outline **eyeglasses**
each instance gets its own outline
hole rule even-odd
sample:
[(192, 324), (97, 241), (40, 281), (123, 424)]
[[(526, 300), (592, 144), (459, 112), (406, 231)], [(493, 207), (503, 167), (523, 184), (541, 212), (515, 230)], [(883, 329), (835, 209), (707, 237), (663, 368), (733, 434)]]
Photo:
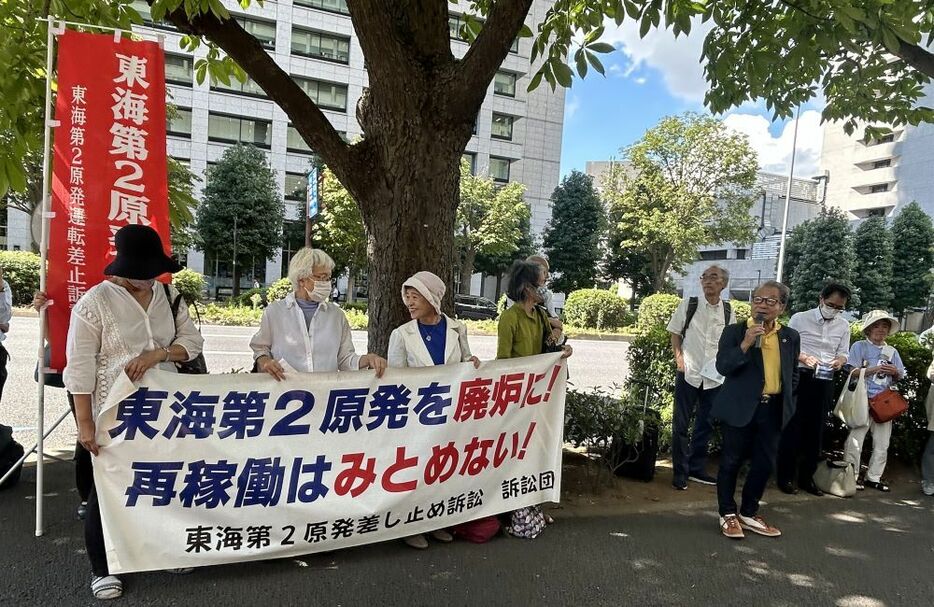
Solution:
[(831, 303), (824, 301), (824, 305), (828, 307), (839, 311), (843, 311), (845, 310), (845, 306)]
[(700, 280), (703, 281), (712, 281), (721, 280), (722, 278), (720, 275), (716, 274), (705, 274), (700, 276)]
[(754, 296), (752, 302), (757, 305), (764, 303), (770, 306), (773, 306), (779, 303), (778, 299), (768, 297)]
[(325, 274), (311, 274), (308, 278), (315, 281), (330, 281), (332, 277), (330, 273)]

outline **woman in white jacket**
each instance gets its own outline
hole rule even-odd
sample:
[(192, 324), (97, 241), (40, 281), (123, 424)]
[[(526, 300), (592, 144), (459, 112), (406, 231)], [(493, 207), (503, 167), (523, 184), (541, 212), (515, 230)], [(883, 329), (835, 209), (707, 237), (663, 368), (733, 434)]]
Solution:
[[(404, 282), (402, 288), (402, 298), (412, 320), (395, 329), (390, 335), (388, 362), (388, 367), (422, 367), (446, 364), (453, 364), (470, 361), (478, 368), (480, 364), (479, 359), (471, 354), (468, 343), (466, 325), (443, 314), (439, 308), (447, 287), (440, 278), (431, 272), (423, 271), (417, 273)], [(404, 538), (405, 543), (413, 548), (424, 549), (428, 547), (427, 537), (421, 534)], [(431, 532), (432, 537), (444, 543), (452, 541), (453, 537), (448, 531), (441, 529)]]
[[(934, 496), (934, 386), (929, 391), (926, 400), (926, 411), (927, 415), (929, 436), (926, 445), (922, 461), (922, 490), (925, 495), (930, 496)], [(934, 381), (934, 362), (933, 360), (927, 372), (927, 376), (929, 380)]]

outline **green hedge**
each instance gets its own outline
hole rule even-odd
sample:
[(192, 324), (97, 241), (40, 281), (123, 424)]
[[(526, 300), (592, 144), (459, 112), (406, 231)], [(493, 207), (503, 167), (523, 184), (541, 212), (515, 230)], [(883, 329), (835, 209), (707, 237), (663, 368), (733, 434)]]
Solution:
[(230, 298), (229, 301), (232, 305), (236, 305), (254, 308), (253, 295), (259, 295), (260, 297), (259, 307), (265, 307), (267, 304), (267, 288), (252, 288), (242, 292), (239, 296)]
[[(263, 310), (250, 307), (220, 305), (212, 303), (199, 309), (201, 318), (203, 323), (230, 326), (258, 326), (262, 316)], [(196, 316), (192, 310), (191, 315), (194, 319)]]
[(28, 305), (32, 302), (34, 293), (39, 290), (39, 279), (40, 257), (34, 253), (23, 251), (0, 251), (0, 265), (3, 269), (3, 277), (9, 284), (12, 291), (14, 305)]
[(582, 289), (568, 294), (563, 313), (564, 321), (570, 325), (583, 328), (590, 328), (598, 330), (614, 330), (633, 324), (635, 318), (628, 310), (627, 301), (611, 291), (598, 289)]
[(288, 293), (293, 291), (292, 285), (288, 278), (283, 278), (272, 283), (267, 290), (267, 301), (270, 302), (276, 301), (284, 298)]
[(368, 302), (361, 302), (355, 301), (353, 302), (345, 302), (339, 305), (345, 310), (355, 310), (366, 314), (368, 309)]
[(662, 326), (666, 326), (674, 312), (680, 303), (681, 298), (675, 295), (669, 294), (654, 294), (643, 299), (639, 307), (637, 327), (641, 331), (646, 331), (654, 327)]
[(172, 278), (172, 284), (178, 291), (189, 305), (201, 301), (206, 284), (206, 281), (203, 275), (193, 270), (186, 268), (175, 274)]

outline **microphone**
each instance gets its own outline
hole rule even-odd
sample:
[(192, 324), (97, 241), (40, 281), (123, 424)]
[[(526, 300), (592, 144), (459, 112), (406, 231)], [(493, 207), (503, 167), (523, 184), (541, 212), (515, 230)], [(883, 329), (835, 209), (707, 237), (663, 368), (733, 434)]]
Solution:
[[(760, 313), (755, 316), (754, 321), (755, 319), (756, 324), (760, 325), (760, 326), (764, 324), (765, 316)], [(760, 335), (756, 337), (755, 343), (755, 347), (761, 349), (762, 336)]]

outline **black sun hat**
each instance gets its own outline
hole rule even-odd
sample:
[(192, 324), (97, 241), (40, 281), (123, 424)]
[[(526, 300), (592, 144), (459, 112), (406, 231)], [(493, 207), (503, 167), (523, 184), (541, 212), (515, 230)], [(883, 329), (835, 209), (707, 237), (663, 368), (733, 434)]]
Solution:
[(165, 254), (162, 242), (157, 232), (152, 227), (135, 224), (130, 224), (119, 229), (115, 235), (116, 258), (103, 270), (105, 275), (137, 280), (144, 280), (153, 279), (165, 273), (175, 273), (183, 269), (180, 264)]

